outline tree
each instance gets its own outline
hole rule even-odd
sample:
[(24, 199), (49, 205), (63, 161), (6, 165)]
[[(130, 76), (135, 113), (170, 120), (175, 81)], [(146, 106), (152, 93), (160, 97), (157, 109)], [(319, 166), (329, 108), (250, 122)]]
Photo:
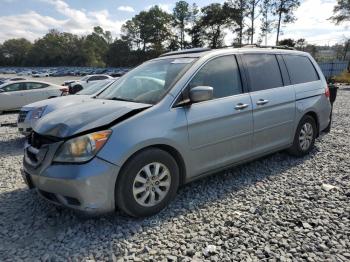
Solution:
[(250, 21), (249, 29), (247, 30), (250, 40), (250, 44), (253, 44), (254, 42), (255, 24), (255, 20), (259, 17), (260, 13), (258, 11), (257, 12), (259, 3), (262, 0), (249, 0), (246, 2), (246, 6), (248, 17), (248, 18)]
[(244, 19), (246, 17), (247, 13), (247, 0), (227, 0), (226, 5), (232, 8), (232, 11), (235, 10), (235, 14), (234, 14), (237, 27), (234, 28), (233, 32), (238, 34), (237, 35), (237, 44), (238, 46), (242, 46), (243, 40), (243, 35), (245, 30), (245, 26)]
[(217, 48), (223, 45), (224, 32), (223, 30), (232, 26), (235, 22), (233, 18), (233, 14), (231, 13), (234, 9), (230, 8), (227, 4), (222, 5), (218, 3), (215, 3), (202, 8), (201, 26), (205, 29), (204, 33), (204, 37), (207, 41), (209, 46), (212, 48)]
[(334, 14), (330, 19), (337, 24), (339, 24), (346, 21), (350, 21), (350, 1), (348, 0), (337, 0), (337, 6), (336, 4), (333, 10), (333, 14)]
[(301, 38), (297, 40), (295, 44), (295, 48), (299, 50), (304, 51), (305, 48), (307, 44), (306, 40), (303, 38)]
[(202, 47), (204, 45), (203, 40), (203, 27), (202, 29), (200, 18), (198, 6), (194, 3), (191, 8), (191, 16), (189, 22), (190, 20), (190, 28), (186, 30), (191, 39), (190, 44), (191, 47), (194, 48)]
[(138, 49), (140, 49), (144, 52), (149, 48), (159, 53), (163, 52), (164, 48), (164, 44), (170, 41), (172, 35), (171, 32), (171, 27), (172, 15), (165, 12), (156, 5), (147, 11), (143, 11), (138, 14), (128, 21), (122, 26), (123, 39), (127, 40), (130, 43)]
[(289, 39), (280, 40), (278, 43), (278, 45), (286, 46), (290, 47), (294, 47), (296, 44), (296, 43), (293, 39), (287, 38)]
[(32, 47), (32, 43), (31, 43), (27, 40), (23, 38), (19, 38), (21, 39), (11, 39), (4, 42), (0, 50), (1, 54), (0, 54), (2, 62), (3, 65), (12, 66), (23, 66), (26, 58), (29, 52)]
[(295, 21), (296, 17), (294, 16), (294, 12), (300, 5), (300, 1), (298, 0), (275, 0), (273, 3), (273, 14), (277, 16), (277, 20), (276, 29), (277, 33), (276, 34), (276, 45), (278, 45), (279, 41), (279, 37), (281, 32), (281, 28), (282, 24), (291, 23)]
[(262, 0), (261, 5), (260, 3), (260, 8), (262, 16), (261, 21), (261, 28), (260, 26), (261, 34), (261, 38), (264, 38), (265, 42), (265, 45), (267, 45), (267, 40), (268, 34), (272, 32), (274, 21), (274, 20), (270, 18), (272, 9), (272, 0)]
[(174, 6), (173, 12), (174, 24), (173, 22), (174, 27), (178, 29), (180, 34), (179, 39), (180, 39), (179, 44), (182, 50), (185, 46), (185, 28), (191, 17), (191, 13), (189, 5), (186, 1), (180, 1), (175, 3), (175, 8)]
[(107, 65), (115, 67), (123, 66), (131, 63), (131, 50), (129, 45), (127, 41), (120, 39), (116, 39), (109, 47), (109, 48), (106, 55), (106, 61)]

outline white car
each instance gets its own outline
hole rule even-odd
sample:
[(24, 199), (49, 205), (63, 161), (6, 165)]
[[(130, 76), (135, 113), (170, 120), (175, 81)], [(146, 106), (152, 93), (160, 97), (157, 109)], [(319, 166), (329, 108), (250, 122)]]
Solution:
[(69, 80), (65, 81), (63, 85), (71, 87), (70, 88), (70, 94), (74, 94), (87, 87), (93, 82), (98, 81), (109, 79), (113, 79), (113, 77), (106, 75), (101, 74), (99, 75), (88, 75), (78, 80)]
[(38, 72), (32, 73), (32, 77), (48, 77), (50, 75), (48, 71), (44, 71), (46, 72)]
[(42, 100), (55, 97), (61, 96), (67, 94), (68, 88), (40, 81), (35, 81), (27, 80), (23, 81), (10, 82), (0, 85), (0, 113), (4, 111), (9, 111), (18, 109), (28, 104)]
[(100, 94), (116, 81), (116, 79), (106, 79), (108, 80), (99, 81), (75, 94), (76, 95), (72, 95), (36, 102), (22, 107), (18, 117), (17, 123), (18, 131), (24, 135), (29, 135), (32, 130), (32, 128), (36, 121), (45, 115), (58, 109), (61, 108), (89, 101), (94, 97)]

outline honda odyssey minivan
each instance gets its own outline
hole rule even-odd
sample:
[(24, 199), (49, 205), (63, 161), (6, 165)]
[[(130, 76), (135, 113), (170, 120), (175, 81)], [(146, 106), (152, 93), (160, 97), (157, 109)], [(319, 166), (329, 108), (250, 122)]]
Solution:
[(138, 66), (115, 82), (115, 86), (88, 102), (63, 108), (45, 116), (37, 122), (25, 146), (23, 166), (23, 176), (30, 188), (35, 188), (41, 196), (52, 202), (90, 214), (98, 214), (120, 209), (132, 216), (140, 217), (154, 214), (162, 210), (175, 196), (179, 186), (201, 177), (238, 164), (249, 161), (274, 152), (286, 149), (295, 156), (304, 156), (310, 152), (318, 135), (323, 131), (330, 129), (331, 105), (329, 99), (329, 89), (320, 68), (309, 54), (297, 51), (272, 48), (227, 48), (218, 50), (194, 49), (168, 53)]

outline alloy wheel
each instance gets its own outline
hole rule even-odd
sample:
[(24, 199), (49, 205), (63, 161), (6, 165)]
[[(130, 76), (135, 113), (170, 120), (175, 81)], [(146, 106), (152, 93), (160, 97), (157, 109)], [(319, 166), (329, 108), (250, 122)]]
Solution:
[(154, 162), (144, 166), (137, 174), (134, 180), (133, 187), (133, 195), (137, 203), (143, 206), (147, 207), (151, 207), (156, 205), (164, 199), (169, 191), (171, 184), (171, 175), (169, 169), (163, 164), (158, 162)]
[(300, 148), (304, 151), (308, 150), (312, 143), (313, 137), (313, 128), (311, 124), (307, 122), (302, 127), (300, 131), (299, 138), (299, 142)]

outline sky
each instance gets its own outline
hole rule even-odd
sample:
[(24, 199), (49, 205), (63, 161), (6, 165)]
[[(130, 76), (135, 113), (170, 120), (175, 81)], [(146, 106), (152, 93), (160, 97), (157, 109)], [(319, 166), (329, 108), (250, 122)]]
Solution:
[[(164, 10), (170, 13), (176, 1), (166, 0), (0, 0), (0, 44), (8, 39), (24, 37), (32, 41), (42, 36), (51, 29), (56, 29), (81, 35), (87, 34), (91, 32), (94, 26), (99, 25), (104, 29), (112, 32), (115, 37), (120, 35), (120, 30), (123, 23), (141, 11), (149, 9), (152, 5), (158, 5)], [(295, 13), (297, 19), (295, 23), (289, 24), (283, 28), (283, 34), (279, 39), (290, 38), (296, 39), (305, 38), (309, 44), (327, 45), (340, 42), (341, 43), (350, 38), (350, 24), (349, 22), (336, 26), (327, 19), (331, 16), (336, 0), (301, 0), (301, 5)], [(194, 1), (200, 7), (217, 2), (225, 2), (222, 0), (187, 0), (191, 5)], [(227, 45), (232, 41), (233, 35), (228, 31), (226, 38)], [(275, 34), (271, 34), (268, 39), (268, 44), (273, 44), (275, 39)]]

